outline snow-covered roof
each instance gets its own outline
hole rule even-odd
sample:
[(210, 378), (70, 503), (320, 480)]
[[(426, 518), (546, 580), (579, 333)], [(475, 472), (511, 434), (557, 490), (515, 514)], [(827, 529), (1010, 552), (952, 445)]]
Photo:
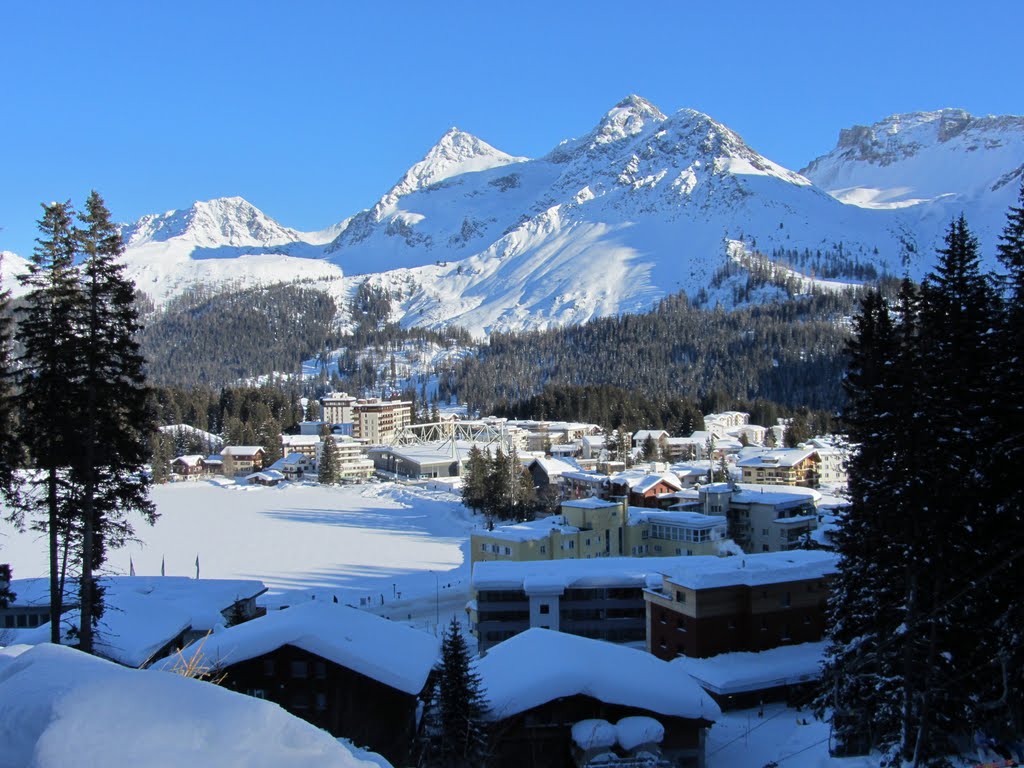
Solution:
[(504, 719), (559, 698), (582, 695), (608, 703), (632, 707), (669, 716), (714, 721), (721, 715), (719, 707), (684, 670), (643, 651), (598, 640), (537, 628), (532, 628), (498, 644), (476, 663), (492, 720)]
[(268, 469), (247, 475), (244, 479), (249, 480), (259, 479), (269, 482), (279, 482), (286, 479), (284, 473), (272, 468), (268, 468)]
[(635, 525), (653, 522), (682, 526), (690, 528), (710, 528), (727, 525), (727, 517), (717, 515), (706, 515), (698, 512), (686, 511), (666, 511), (657, 509), (630, 507), (629, 511), (628, 525)]
[(378, 765), (359, 760), (330, 734), (294, 716), (274, 704), (178, 675), (128, 669), (74, 650), (49, 644), (31, 648), (8, 649), (0, 663), (0, 765), (54, 768), (85, 764), (117, 766), (140, 765), (191, 766), (251, 766), (255, 768), (374, 768)]
[(779, 507), (791, 506), (809, 502), (816, 504), (822, 497), (821, 493), (814, 489), (795, 486), (777, 486), (750, 484), (736, 484), (736, 491), (731, 498), (732, 503), (742, 504), (751, 503), (764, 504)]
[[(95, 648), (99, 654), (129, 666), (140, 666), (184, 630), (207, 631), (224, 622), (223, 612), (237, 601), (256, 597), (267, 590), (260, 581), (211, 579), (199, 580), (183, 577), (144, 577), (118, 576), (100, 578), (100, 585), (105, 588), (105, 611), (96, 630)], [(12, 588), (17, 595), (17, 606), (44, 606), (49, 604), (49, 578), (13, 580)], [(36, 644), (49, 641), (49, 623), (35, 629), (22, 632), (18, 635), (19, 642)], [(77, 609), (62, 615), (62, 634), (66, 643), (78, 642), (68, 633), (72, 627), (79, 627), (80, 619)], [(68, 584), (65, 589), (67, 604), (77, 605), (76, 585)]]
[(308, 435), (300, 434), (298, 435), (281, 435), (281, 439), (282, 445), (286, 447), (305, 446), (318, 446), (321, 440), (320, 435)]
[(580, 528), (563, 524), (561, 515), (554, 515), (537, 520), (496, 527), (492, 530), (484, 530), (474, 531), (475, 535), (513, 542), (529, 541), (547, 538), (553, 529), (565, 534), (578, 533)]
[(171, 463), (180, 463), (190, 467), (198, 466), (204, 459), (204, 455), (183, 455), (174, 459)]
[(819, 679), (827, 641), (783, 646), (760, 652), (739, 652), (722, 654), (708, 658), (678, 657), (669, 663), (681, 667), (706, 689), (716, 694), (727, 695), (807, 682)]
[(695, 556), (682, 558), (664, 571), (666, 578), (677, 585), (694, 589), (705, 589), (740, 585), (758, 586), (791, 581), (821, 578), (836, 573), (839, 556), (833, 553), (819, 550), (794, 550), (785, 552), (760, 553), (729, 557)]
[(553, 458), (535, 458), (526, 463), (529, 466), (536, 465), (540, 466), (549, 478), (557, 477), (569, 472), (579, 472), (583, 470), (576, 462), (569, 458), (563, 457)]
[(562, 506), (567, 507), (585, 509), (602, 509), (612, 507), (619, 507), (622, 505), (618, 501), (602, 499), (597, 497), (588, 497), (586, 498), (569, 500), (562, 502)]
[(632, 435), (633, 443), (643, 443), (649, 438), (655, 441), (659, 441), (664, 437), (668, 437), (668, 432), (664, 430), (640, 430)]
[(225, 446), (221, 452), (221, 456), (236, 456), (243, 457), (252, 456), (261, 452), (266, 452), (262, 446), (237, 445), (235, 446)]
[(643, 470), (627, 470), (611, 476), (610, 481), (613, 484), (629, 486), (630, 490), (641, 493), (651, 489), (661, 482), (677, 490), (682, 489), (678, 477), (670, 472), (656, 473), (650, 473)]
[(475, 563), (472, 574), (472, 587), (475, 591), (522, 589), (528, 594), (545, 594), (560, 593), (569, 588), (616, 586), (657, 587), (662, 583), (661, 575), (667, 566), (681, 557), (650, 558), (632, 557), (612, 557), (606, 558), (529, 561), (484, 561)]
[(775, 449), (742, 459), (736, 463), (738, 467), (763, 467), (767, 468), (784, 467), (792, 467), (815, 454), (817, 450), (787, 449)]
[[(184, 662), (200, 657), (203, 664), (212, 668), (221, 668), (263, 655), (286, 645), (297, 647), (406, 693), (417, 694), (421, 692), (429, 674), (439, 657), (440, 643), (438, 639), (406, 625), (340, 604), (312, 600), (214, 633), (201, 642), (194, 643), (182, 651)], [(168, 659), (158, 665), (165, 669), (173, 667), (175, 659)]]

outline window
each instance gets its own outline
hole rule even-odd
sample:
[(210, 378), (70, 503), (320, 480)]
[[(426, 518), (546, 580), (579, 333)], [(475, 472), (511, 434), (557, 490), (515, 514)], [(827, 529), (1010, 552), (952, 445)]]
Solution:
[(275, 663), (273, 659), (265, 659), (263, 662), (263, 674), (266, 676), (270, 676), (274, 675), (275, 671)]
[(571, 540), (567, 543), (569, 544), (568, 548), (570, 549), (574, 549), (575, 542), (573, 541), (575, 540)]
[(504, 548), (504, 554), (507, 555), (511, 555), (511, 551), (510, 547), (506, 546)]
[(770, 550), (768, 545), (767, 544), (763, 544), (762, 547), (762, 551), (765, 552), (769, 552)]
[(315, 708), (319, 711), (323, 711), (327, 709), (327, 695), (324, 693), (316, 693), (315, 696)]
[(591, 544), (591, 540), (590, 538), (586, 538), (585, 541), (585, 545), (589, 547)]
[(482, 543), (481, 546), (481, 551), (487, 552), (486, 551), (488, 550), (488, 546), (486, 543)]
[(768, 536), (769, 534), (769, 529), (765, 528), (761, 528), (761, 535), (764, 536)]
[(540, 545), (539, 550), (540, 554), (545, 554), (546, 552), (546, 545)]
[(266, 699), (265, 689), (259, 688), (246, 688), (245, 691), (246, 695), (259, 699)]
[(662, 550), (662, 546), (660, 545), (654, 545), (654, 551), (657, 552), (661, 552)]
[(550, 613), (550, 604), (541, 604), (539, 607), (539, 614), (546, 615)]
[(291, 677), (296, 678), (307, 678), (309, 674), (309, 664), (305, 661), (291, 661)]
[(784, 607), (791, 607), (791, 594), (788, 590), (784, 595), (781, 601), (781, 605)]
[(676, 601), (685, 604), (687, 601), (687, 595), (685, 591), (681, 590), (676, 590)]
[(326, 666), (325, 662), (321, 661), (316, 661), (314, 664), (314, 676), (318, 679), (326, 679)]

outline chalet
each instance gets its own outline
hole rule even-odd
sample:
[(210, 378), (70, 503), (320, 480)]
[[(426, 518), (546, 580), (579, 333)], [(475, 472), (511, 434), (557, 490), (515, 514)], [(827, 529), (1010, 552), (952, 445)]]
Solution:
[[(246, 622), (262, 612), (256, 605), (256, 598), (267, 591), (260, 581), (208, 579), (199, 580), (183, 577), (153, 577), (113, 576), (100, 578), (100, 584), (105, 590), (106, 608), (95, 631), (95, 650), (97, 654), (125, 666), (140, 667), (174, 652), (195, 638), (205, 636), (218, 624)], [(0, 611), (0, 634), (7, 633), (10, 641), (30, 645), (49, 642), (49, 580), (45, 578), (14, 580), (12, 587), (17, 596), (15, 602)], [(65, 612), (62, 616), (62, 643), (76, 645), (79, 619), (76, 586), (68, 584), (65, 596)]]
[(258, 485), (268, 487), (275, 487), (286, 479), (285, 473), (275, 469), (269, 468), (264, 470), (245, 476), (246, 483), (253, 485)]
[(830, 552), (801, 550), (792, 552), (759, 554), (728, 557), (693, 557), (675, 561), (671, 568), (665, 568), (661, 588), (646, 590), (648, 633), (648, 651), (668, 661), (680, 655), (702, 658), (730, 652), (755, 652), (781, 646), (822, 640), (825, 629), (825, 606), (829, 591), (829, 580), (837, 569), (838, 556)]
[(627, 497), (630, 506), (667, 508), (674, 501), (669, 497), (683, 488), (677, 477), (670, 472), (650, 473), (643, 470), (628, 470), (612, 476), (609, 480), (609, 495)]
[(223, 465), (223, 473), (229, 477), (249, 475), (259, 471), (263, 468), (263, 457), (266, 451), (260, 446), (227, 446), (222, 449), (221, 454)]
[(197, 476), (203, 473), (204, 469), (203, 463), (205, 458), (201, 455), (186, 455), (175, 458), (171, 463), (171, 469), (172, 473), (181, 477), (186, 477)]
[(224, 474), (223, 469), (224, 462), (223, 457), (219, 454), (212, 454), (203, 459), (202, 466), (204, 475), (220, 475)]
[(289, 453), (289, 454), (275, 462), (268, 469), (282, 473), (283, 478), (287, 480), (300, 480), (311, 475), (315, 478), (317, 469), (315, 454), (313, 458), (304, 453)]
[(259, 698), (273, 701), (291, 713), (333, 734), (380, 753), (396, 766), (410, 764), (418, 725), (417, 712), (440, 654), (439, 639), (398, 623), (340, 604), (310, 601), (219, 632), (184, 649), (179, 659), (164, 661), (160, 668), (171, 669), (174, 663), (196, 662), (216, 674), (221, 686)]
[[(703, 768), (706, 731), (720, 715), (719, 707), (684, 670), (636, 649), (535, 627), (492, 648), (476, 665), (492, 723), (491, 764), (497, 768), (551, 768), (586, 764), (599, 753), (604, 766), (670, 765), (691, 768)], [(616, 733), (613, 739), (601, 740), (594, 737), (595, 731)]]

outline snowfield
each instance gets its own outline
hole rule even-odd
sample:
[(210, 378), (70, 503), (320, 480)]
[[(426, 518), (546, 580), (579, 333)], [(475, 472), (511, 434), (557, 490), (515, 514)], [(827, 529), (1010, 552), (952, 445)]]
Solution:
[[(111, 552), (106, 571), (126, 575), (133, 563), (137, 575), (160, 575), (162, 562), (167, 575), (195, 576), (197, 556), (201, 578), (261, 579), (271, 591), (260, 601), (272, 607), (315, 596), (356, 605), (384, 600), (387, 608), (401, 596), (404, 605), (411, 597), (435, 596), (435, 590), (459, 589), (468, 600), (468, 535), (474, 523), (472, 514), (451, 494), (389, 483), (331, 487), (298, 483), (269, 488), (240, 485), (229, 480), (184, 482), (153, 487), (152, 496), (161, 517), (152, 528), (137, 520), (135, 526), (139, 542)], [(0, 523), (0, 559), (11, 564), (15, 578), (43, 577), (48, 574), (45, 538), (37, 532), (16, 533), (7, 523)]]

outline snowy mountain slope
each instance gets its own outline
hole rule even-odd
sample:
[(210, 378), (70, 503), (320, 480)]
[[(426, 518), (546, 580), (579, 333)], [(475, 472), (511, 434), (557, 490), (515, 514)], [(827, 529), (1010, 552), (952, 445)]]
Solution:
[(159, 305), (195, 285), (237, 287), (301, 280), (333, 279), (342, 275), (337, 266), (321, 260), (321, 245), (337, 232), (332, 227), (319, 233), (303, 233), (283, 226), (243, 199), (234, 197), (196, 202), (189, 209), (144, 217), (134, 224), (121, 227), (126, 244), (126, 273)]
[(807, 179), (760, 156), (731, 131), (698, 111), (684, 110), (668, 117), (638, 96), (617, 104), (587, 136), (561, 144), (544, 158), (454, 177), (445, 182), (403, 194), (363, 225), (358, 238), (340, 237), (332, 247), (332, 257), (350, 275), (367, 271), (365, 265), (397, 264), (404, 268), (373, 276), (370, 281), (401, 295), (399, 319), (404, 323), (434, 327), (453, 322), (483, 336), (490, 331), (577, 323), (596, 316), (644, 310), (666, 294), (686, 289), (691, 295), (706, 286), (726, 258), (726, 240), (741, 240), (766, 253), (775, 248), (833, 250), (841, 240), (846, 251), (900, 272), (902, 226), (898, 212), (870, 211), (841, 204), (812, 185)]
[(835, 150), (814, 160), (801, 172), (840, 201), (867, 208), (903, 208), (915, 228), (926, 234), (925, 241), (934, 241), (926, 235), (938, 224), (940, 228), (962, 212), (983, 243), (991, 247), (1003, 226), (1007, 209), (1016, 199), (1024, 174), (1024, 116), (975, 117), (960, 109), (941, 110), (893, 115), (870, 126), (855, 126), (841, 130)]
[[(810, 164), (802, 176), (760, 155), (737, 134), (706, 115), (686, 108), (668, 116), (640, 97), (630, 96), (615, 106), (585, 136), (564, 141), (540, 159), (515, 158), (462, 131), (452, 129), (373, 206), (317, 233), (304, 233), (281, 225), (239, 197), (196, 203), (187, 210), (149, 216), (126, 228), (128, 273), (160, 304), (191, 286), (316, 280), (344, 305), (365, 280), (392, 293), (392, 320), (409, 325), (459, 324), (482, 336), (493, 330), (548, 327), (647, 308), (663, 296), (679, 291), (730, 305), (743, 275), (720, 276), (737, 252), (779, 261), (789, 273), (821, 275), (827, 262), (829, 278), (844, 282), (870, 270), (922, 277), (950, 218), (964, 210), (989, 256), (1024, 169), (1024, 118), (973, 118), (960, 110), (894, 116), (873, 126), (844, 130), (836, 150)], [(761, 290), (753, 300), (771, 300), (775, 294)]]

